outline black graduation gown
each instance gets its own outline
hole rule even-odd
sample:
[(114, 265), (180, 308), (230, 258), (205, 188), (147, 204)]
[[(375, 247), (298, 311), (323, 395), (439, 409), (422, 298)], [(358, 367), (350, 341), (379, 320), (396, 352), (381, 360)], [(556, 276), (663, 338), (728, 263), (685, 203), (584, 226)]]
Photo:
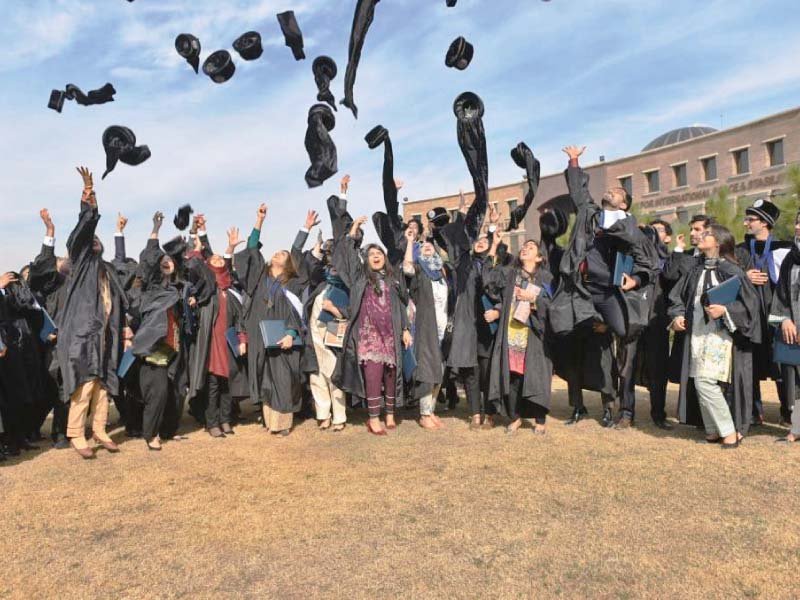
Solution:
[[(349, 309), (350, 321), (345, 336), (342, 352), (337, 361), (332, 380), (340, 389), (350, 394), (354, 405), (363, 402), (366, 396), (362, 370), (357, 353), (359, 334), (358, 319), (364, 294), (368, 281), (359, 257), (357, 247), (358, 241), (348, 236), (337, 242), (333, 256), (333, 264), (338, 274), (350, 291), (350, 300)], [(390, 296), (397, 373), (395, 390), (396, 406), (402, 406), (404, 395), (402, 360), (403, 354), (402, 331), (409, 328), (406, 310), (408, 295), (402, 276), (395, 280), (386, 283)]]
[(248, 248), (235, 255), (236, 270), (250, 300), (243, 320), (249, 338), (248, 356), (248, 376), (250, 384), (250, 398), (255, 402), (264, 403), (277, 412), (286, 414), (300, 411), (302, 401), (301, 386), (301, 364), (302, 347), (294, 346), (289, 350), (265, 349), (259, 324), (262, 320), (284, 320), (287, 330), (293, 330), (304, 336), (304, 328), (300, 317), (284, 292), (288, 290), (297, 295), (299, 283), (291, 280), (284, 286), (266, 274), (265, 261), (257, 248)]
[(431, 393), (434, 387), (442, 384), (444, 363), (442, 344), (439, 342), (432, 279), (415, 263), (414, 268), (415, 272), (413, 276), (406, 275), (406, 280), (410, 297), (414, 302), (416, 308), (415, 315), (413, 349), (417, 363), (417, 367), (414, 374), (415, 386), (414, 394), (417, 399)]
[[(740, 293), (736, 301), (727, 306), (728, 312), (737, 329), (733, 334), (733, 360), (731, 382), (724, 391), (737, 431), (743, 435), (748, 433), (751, 418), (753, 397), (753, 346), (761, 341), (760, 307), (757, 292), (740, 267), (725, 260), (721, 260), (716, 273), (720, 283), (734, 277), (739, 277), (742, 281)], [(702, 425), (702, 418), (693, 380), (689, 378), (694, 299), (698, 284), (704, 271), (704, 264), (698, 264), (673, 287), (669, 296), (668, 317), (672, 320), (680, 316), (686, 317), (687, 330), (684, 336), (675, 340), (673, 352), (678, 352), (681, 357), (680, 386), (678, 405), (678, 418), (681, 423), (692, 425)]]
[[(548, 291), (551, 281), (550, 273), (545, 269), (538, 269), (532, 282), (542, 288), (536, 304), (536, 311), (532, 310), (528, 325), (528, 340), (526, 350), (522, 396), (523, 402), (535, 403), (549, 411), (551, 401), (552, 368), (551, 352), (546, 323), (546, 316), (550, 306), (550, 295)], [(511, 375), (508, 359), (508, 325), (513, 317), (514, 291), (518, 269), (513, 266), (493, 266), (484, 269), (484, 281), (488, 292), (501, 298), (502, 307), (491, 359), (488, 389), (488, 397), (495, 405), (499, 413), (509, 418), (504, 401), (511, 391), (510, 383)]]
[[(3, 386), (10, 393), (6, 401), (15, 406), (32, 407), (40, 401), (42, 392), (40, 346), (37, 333), (30, 324), (35, 318), (41, 319), (41, 313), (35, 306), (35, 297), (25, 282), (19, 282), (7, 286), (0, 297), (0, 332), (7, 349), (6, 355), (0, 362), (0, 377), (3, 381)], [(26, 428), (32, 424), (25, 423)]]
[[(588, 190), (589, 176), (579, 167), (570, 166), (565, 173), (571, 198), (576, 208), (576, 218), (568, 247), (564, 253), (560, 265), (561, 280), (552, 302), (553, 308), (550, 312), (550, 325), (555, 334), (567, 334), (583, 323), (590, 322), (598, 317), (589, 292), (583, 281), (581, 266), (587, 256), (598, 226), (598, 219), (602, 209), (592, 199)], [(653, 276), (658, 269), (657, 257), (652, 246), (638, 227), (634, 217), (630, 215), (603, 231), (603, 235), (612, 238), (618, 250), (631, 255), (634, 263), (633, 276), (640, 280), (641, 286), (622, 295), (625, 302), (627, 333), (632, 336), (646, 326), (651, 309)]]
[[(753, 349), (754, 365), (754, 378), (759, 381), (770, 378), (779, 379), (779, 368), (772, 360), (772, 330), (768, 324), (769, 312), (777, 284), (773, 283), (770, 275), (770, 280), (764, 285), (754, 287), (759, 297), (760, 303), (760, 314), (762, 333), (762, 342)], [(737, 259), (745, 271), (755, 268), (755, 263), (750, 253), (749, 240), (737, 245), (735, 251)], [(791, 242), (776, 240), (772, 240), (770, 252), (781, 249), (791, 249)], [(761, 271), (769, 275), (766, 259)], [(762, 244), (757, 243), (757, 246), (762, 247)]]
[[(92, 249), (95, 230), (100, 217), (97, 208), (81, 202), (79, 220), (67, 243), (72, 269), (65, 285), (65, 295), (62, 310), (56, 322), (59, 329), (57, 348), (57, 353), (63, 380), (63, 397), (67, 402), (78, 387), (88, 381), (97, 378), (112, 397), (118, 395), (119, 383), (116, 371), (121, 354), (121, 334), (127, 302), (123, 288), (112, 265), (102, 260), (101, 255), (94, 253)], [(107, 279), (112, 307), (107, 318), (100, 292), (101, 274)]]
[[(774, 316), (792, 320), (796, 326), (800, 326), (800, 286), (793, 287), (791, 280), (793, 267), (800, 265), (800, 248), (791, 248), (790, 254), (784, 260), (780, 269), (778, 282), (773, 293), (771, 307), (769, 313)], [(783, 381), (782, 393), (783, 393), (782, 405), (791, 408), (795, 402), (797, 385), (800, 380), (800, 366), (792, 365), (779, 365)], [(776, 335), (781, 336), (781, 332), (779, 328)]]

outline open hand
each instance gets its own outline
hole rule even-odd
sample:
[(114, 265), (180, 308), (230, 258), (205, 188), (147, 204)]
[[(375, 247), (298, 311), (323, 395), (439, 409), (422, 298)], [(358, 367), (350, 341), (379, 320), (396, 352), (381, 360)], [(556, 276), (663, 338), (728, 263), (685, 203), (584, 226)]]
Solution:
[(562, 151), (568, 155), (571, 160), (576, 160), (585, 152), (586, 146), (579, 147), (577, 146), (571, 145), (563, 148)]
[(84, 191), (93, 189), (93, 178), (91, 172), (85, 167), (76, 167), (76, 169), (81, 176), (83, 181), (84, 187)]
[(7, 272), (0, 276), (0, 289), (5, 289), (9, 285), (13, 283), (17, 283), (19, 281), (13, 272)]
[(122, 234), (128, 222), (128, 220), (122, 213), (118, 213), (116, 224), (116, 231)]
[(367, 216), (361, 216), (353, 221), (350, 232), (350, 237), (354, 238), (358, 236), (360, 231), (362, 227), (368, 220)]
[(489, 223), (495, 225), (499, 224), (500, 218), (500, 214), (497, 208), (496, 203), (491, 203), (489, 210)]
[(351, 178), (349, 174), (345, 174), (342, 178), (340, 182), (340, 192), (342, 195), (346, 195), (348, 191), (349, 185)]
[(228, 244), (228, 254), (232, 254), (236, 247), (244, 242), (246, 240), (241, 239), (239, 229), (236, 227), (232, 227), (227, 230)]
[(795, 324), (792, 319), (785, 319), (781, 325), (781, 329), (783, 341), (788, 344), (797, 344), (798, 340), (797, 332), (797, 328)]
[(314, 227), (320, 224), (319, 214), (313, 210), (308, 210), (304, 225), (305, 229), (309, 231)]

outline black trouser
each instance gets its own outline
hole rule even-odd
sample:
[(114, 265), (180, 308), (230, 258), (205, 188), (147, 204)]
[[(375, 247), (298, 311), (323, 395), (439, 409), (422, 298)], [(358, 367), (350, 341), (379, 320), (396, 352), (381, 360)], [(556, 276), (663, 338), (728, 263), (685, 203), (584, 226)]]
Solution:
[(168, 405), (175, 403), (173, 388), (169, 379), (167, 367), (154, 366), (143, 363), (139, 369), (140, 386), (144, 404), (142, 434), (144, 439), (149, 442), (160, 434), (163, 438), (164, 419)]
[[(583, 390), (586, 383), (584, 379), (589, 344), (596, 344), (599, 355), (591, 357), (598, 362), (592, 365), (593, 369), (602, 370), (603, 367), (599, 360), (602, 353), (610, 353), (611, 333), (595, 333), (590, 325), (582, 325), (563, 339), (563, 344), (567, 344), (571, 351), (564, 359), (564, 373), (568, 386), (568, 392), (569, 404), (576, 409), (584, 409)], [(612, 374), (609, 369), (608, 373), (603, 374), (603, 378), (609, 381), (606, 391), (600, 390), (603, 406), (614, 404), (614, 396), (610, 393)]]
[[(619, 378), (619, 389), (620, 411), (621, 415), (633, 419), (635, 412), (635, 363), (638, 340), (635, 338), (631, 340), (618, 339), (617, 363)], [(666, 354), (663, 359), (666, 360)]]
[(470, 406), (471, 414), (481, 414), (481, 397), (480, 376), (478, 367), (472, 367), (468, 368), (459, 368), (452, 371), (456, 374), (449, 379), (454, 387), (457, 379), (464, 387), (468, 405)]
[(548, 409), (540, 405), (523, 398), (524, 376), (516, 373), (510, 373), (510, 386), (509, 395), (505, 398), (506, 409), (508, 416), (512, 421), (520, 418), (535, 419), (536, 424), (545, 424)]
[(651, 405), (651, 418), (655, 421), (664, 421), (667, 417), (665, 408), (668, 379), (669, 335), (666, 322), (659, 320), (647, 329), (643, 336), (644, 368), (646, 372)]
[(596, 311), (600, 314), (604, 323), (611, 331), (615, 335), (619, 338), (625, 338), (627, 334), (624, 303), (621, 293), (616, 287), (603, 287), (591, 284), (587, 284), (587, 289), (591, 295), (592, 302)]
[(230, 424), (232, 416), (232, 399), (229, 390), (228, 379), (209, 373), (207, 380), (207, 387), (206, 389), (208, 400), (205, 413), (205, 420), (207, 428), (219, 427), (223, 424)]
[(491, 362), (491, 358), (478, 356), (479, 395), (475, 400), (470, 402), (471, 412), (473, 415), (480, 414), (492, 415), (496, 413), (496, 409), (493, 403), (489, 401), (488, 397), (489, 389), (489, 379)]

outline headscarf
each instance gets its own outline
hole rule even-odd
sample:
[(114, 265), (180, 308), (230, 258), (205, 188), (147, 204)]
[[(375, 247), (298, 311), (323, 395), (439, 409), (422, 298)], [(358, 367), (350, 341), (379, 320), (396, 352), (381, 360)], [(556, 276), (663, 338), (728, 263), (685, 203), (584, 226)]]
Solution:
[(217, 288), (224, 291), (229, 289), (232, 285), (232, 278), (227, 266), (216, 267), (207, 262), (208, 267), (215, 277)]
[(439, 254), (435, 252), (430, 256), (426, 257), (421, 254), (421, 249), (419, 245), (416, 245), (414, 249), (415, 260), (426, 275), (433, 281), (439, 281), (443, 276), (443, 260)]

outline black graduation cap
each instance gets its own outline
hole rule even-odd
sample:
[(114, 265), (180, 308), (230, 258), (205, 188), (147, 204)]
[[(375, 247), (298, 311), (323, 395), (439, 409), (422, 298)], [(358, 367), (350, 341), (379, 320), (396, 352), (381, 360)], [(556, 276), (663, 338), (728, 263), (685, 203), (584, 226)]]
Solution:
[[(473, 181), (475, 194), (474, 209), (479, 217), (477, 222), (470, 222), (467, 226), (478, 228), (488, 205), (488, 163), (485, 130), (482, 120), (484, 112), (484, 103), (478, 95), (472, 92), (464, 92), (458, 96), (454, 102), (453, 111), (457, 118), (457, 139)], [(469, 233), (471, 238), (477, 235), (477, 231)]]
[(539, 227), (543, 238), (555, 239), (562, 235), (567, 231), (568, 225), (568, 217), (560, 208), (554, 207), (546, 209), (540, 216)]
[(309, 109), (307, 130), (305, 138), (305, 147), (311, 161), (311, 165), (307, 171), (305, 177), (308, 187), (311, 188), (319, 186), (338, 171), (337, 149), (329, 133), (335, 126), (335, 115), (329, 106), (325, 104), (316, 104)]
[(775, 204), (764, 198), (758, 198), (751, 207), (746, 208), (745, 214), (754, 216), (774, 227), (775, 224), (780, 216), (780, 209)]
[(175, 40), (175, 46), (178, 54), (190, 64), (196, 73), (198, 73), (199, 65), (199, 59), (201, 51), (201, 44), (198, 38), (192, 34), (182, 33), (177, 36)]
[(318, 90), (317, 100), (326, 102), (335, 110), (337, 110), (334, 96), (330, 91), (330, 81), (336, 77), (338, 71), (337, 66), (333, 59), (327, 56), (319, 56), (312, 62), (312, 70)]
[(174, 216), (173, 222), (176, 228), (181, 231), (185, 230), (189, 225), (191, 216), (194, 212), (191, 205), (187, 204), (179, 208), (178, 212)]
[(383, 144), (386, 139), (388, 139), (388, 130), (381, 125), (377, 125), (366, 134), (365, 140), (370, 149), (374, 149)]
[(446, 55), (445, 61), (446, 67), (455, 68), (459, 70), (465, 70), (469, 65), (473, 57), (474, 53), (473, 45), (466, 40), (463, 36), (458, 36), (451, 44)]
[(203, 64), (203, 72), (216, 83), (220, 84), (229, 80), (233, 75), (235, 71), (235, 65), (230, 54), (227, 50), (218, 50), (207, 57)]
[(261, 36), (258, 32), (251, 31), (242, 35), (233, 42), (233, 48), (243, 59), (248, 61), (257, 59), (261, 56), (263, 52)]
[(295, 17), (294, 12), (290, 10), (276, 15), (285, 39), (286, 46), (290, 47), (296, 60), (301, 60), (306, 58), (303, 50), (303, 36)]
[(86, 106), (105, 103), (114, 101), (113, 95), (117, 92), (111, 83), (107, 83), (99, 89), (89, 91), (88, 94), (84, 94), (80, 88), (73, 84), (68, 84), (65, 89), (65, 95), (67, 99), (74, 100), (81, 105)]
[(446, 0), (446, 3), (447, 7), (455, 7), (457, 2), (457, 0)]
[(509, 231), (516, 229), (524, 219), (533, 201), (538, 188), (540, 177), (540, 164), (529, 147), (524, 142), (520, 142), (510, 152), (512, 159), (517, 166), (525, 170), (528, 187), (525, 199), (522, 205), (516, 207), (512, 212), (510, 216)]
[(181, 262), (188, 247), (185, 239), (181, 236), (177, 236), (162, 245), (164, 253), (177, 262)]
[(485, 108), (482, 99), (476, 94), (472, 92), (464, 92), (457, 97), (454, 103), (453, 110), (459, 121), (470, 120), (477, 118), (482, 118)]
[(353, 112), (354, 117), (358, 117), (358, 110), (353, 98), (353, 90), (360, 58), (366, 35), (374, 17), (375, 6), (379, 0), (358, 0), (354, 16), (349, 44), (348, 61), (345, 76), (345, 98), (340, 102)]
[(447, 211), (444, 207), (435, 207), (427, 212), (428, 221), (436, 227), (443, 227), (450, 222), (450, 217)]
[(103, 132), (102, 141), (106, 155), (106, 169), (101, 179), (105, 178), (107, 174), (114, 170), (117, 160), (134, 167), (150, 158), (151, 154), (149, 147), (145, 145), (136, 146), (136, 136), (129, 128), (122, 126), (110, 126)]
[(54, 89), (51, 92), (50, 98), (48, 104), (48, 108), (52, 109), (61, 114), (62, 110), (66, 96), (64, 91)]

